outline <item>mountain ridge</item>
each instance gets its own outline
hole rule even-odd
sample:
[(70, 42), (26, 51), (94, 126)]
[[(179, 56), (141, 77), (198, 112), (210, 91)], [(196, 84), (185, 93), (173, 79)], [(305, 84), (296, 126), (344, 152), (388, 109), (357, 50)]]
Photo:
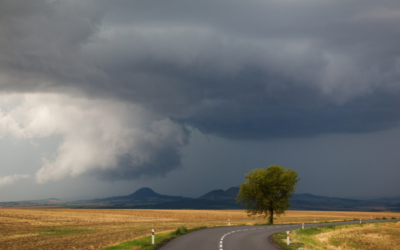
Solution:
[[(116, 208), (122, 209), (124, 208), (139, 209), (244, 209), (243, 205), (235, 203), (235, 199), (239, 191), (239, 187), (232, 187), (225, 190), (221, 189), (212, 190), (196, 198), (189, 198), (181, 196), (172, 196), (160, 194), (147, 187), (143, 187), (128, 195), (124, 196), (118, 196), (105, 198), (73, 201), (63, 201), (55, 198), (40, 200), (36, 200), (16, 202), (0, 202), (0, 206), (63, 206), (81, 208), (107, 208), (111, 209)], [(362, 200), (316, 195), (308, 193), (294, 194), (290, 199), (291, 210), (343, 211), (400, 211), (400, 198), (383, 198), (371, 200)]]

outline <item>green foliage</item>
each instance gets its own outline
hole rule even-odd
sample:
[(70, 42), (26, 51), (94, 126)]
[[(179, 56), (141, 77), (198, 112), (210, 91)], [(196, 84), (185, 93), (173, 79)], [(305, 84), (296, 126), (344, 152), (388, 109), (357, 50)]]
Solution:
[(318, 227), (310, 227), (312, 228), (307, 228), (302, 230), (298, 230), (297, 234), (302, 235), (315, 235), (320, 233), (324, 230), (322, 228)]
[(175, 230), (175, 235), (183, 235), (187, 233), (188, 233), (188, 229), (184, 226), (182, 226), (178, 228)]
[[(131, 241), (124, 242), (117, 245), (105, 248), (103, 249), (106, 250), (126, 250), (130, 249), (134, 247), (140, 246), (142, 250), (143, 249), (151, 249), (156, 245), (152, 245), (151, 242), (151, 236), (147, 236), (147, 237), (142, 238)], [(155, 243), (158, 244), (168, 236), (168, 233), (163, 233), (165, 234), (157, 234), (155, 238)]]
[(391, 219), (398, 219), (396, 217), (392, 217)]
[(281, 249), (290, 250), (294, 250), (303, 249), (301, 248), (305, 245), (302, 243), (293, 243), (292, 241), (288, 247), (286, 241), (287, 237), (286, 232), (282, 232), (280, 233), (274, 234), (271, 239), (281, 247)]
[(380, 220), (380, 218), (376, 217), (375, 220)]
[[(286, 231), (272, 235), (272, 240), (276, 243), (283, 249), (288, 250), (311, 249), (324, 249), (319, 247), (319, 245), (313, 242), (314, 238), (313, 236), (327, 231), (331, 231), (335, 230), (335, 226), (330, 226), (326, 227), (313, 227), (304, 229), (296, 230), (291, 231), (290, 235), (291, 241), (289, 247), (286, 242), (287, 236)], [(312, 246), (310, 248), (305, 245)]]
[(273, 216), (282, 214), (290, 207), (289, 198), (294, 195), (296, 183), (300, 180), (297, 173), (293, 170), (284, 168), (280, 166), (275, 166), (273, 165), (266, 168), (255, 169), (245, 175), (247, 180), (241, 184), (236, 202), (246, 206), (246, 211), (249, 216), (262, 215), (265, 217), (269, 216), (269, 223), (273, 224)]
[(384, 220), (388, 219), (386, 217), (382, 217), (383, 221)]

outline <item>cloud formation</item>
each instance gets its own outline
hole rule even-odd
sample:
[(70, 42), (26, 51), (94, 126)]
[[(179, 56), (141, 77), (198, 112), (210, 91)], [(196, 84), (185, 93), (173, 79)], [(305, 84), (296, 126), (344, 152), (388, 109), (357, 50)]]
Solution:
[(19, 93), (24, 97), (21, 105), (8, 112), (3, 111), (1, 129), (19, 138), (30, 138), (57, 134), (63, 138), (55, 159), (46, 159), (36, 176), (39, 182), (94, 172), (102, 178), (111, 179), (136, 178), (143, 175), (154, 176), (162, 175), (180, 165), (179, 149), (188, 143), (187, 126), (205, 133), (236, 140), (267, 140), (272, 138), (309, 137), (332, 133), (365, 133), (385, 130), (400, 126), (400, 25), (400, 4), (393, 0), (320, 1), (314, 0), (294, 1), (286, 0), (214, 1), (208, 0), (192, 2), (181, 0), (165, 2), (137, 1), (55, 1), (39, 0), (30, 2), (5, 0), (0, 2), (0, 91), (4, 93)]
[(4, 186), (11, 185), (15, 183), (13, 182), (23, 179), (27, 179), (31, 177), (28, 175), (22, 175), (14, 174), (16, 175), (4, 176), (0, 176), (0, 188)]
[(8, 106), (8, 111), (0, 112), (0, 131), (4, 134), (10, 134), (17, 138), (26, 139), (59, 136), (61, 141), (55, 156), (49, 157), (44, 157), (42, 167), (36, 172), (36, 179), (39, 183), (87, 174), (94, 174), (104, 179), (110, 180), (162, 176), (171, 170), (180, 166), (180, 148), (187, 144), (188, 138), (188, 132), (180, 125), (175, 123), (169, 119), (158, 119), (142, 109), (131, 104), (106, 100), (91, 100), (56, 94), (27, 94), (12, 96), (2, 96), (2, 106)]

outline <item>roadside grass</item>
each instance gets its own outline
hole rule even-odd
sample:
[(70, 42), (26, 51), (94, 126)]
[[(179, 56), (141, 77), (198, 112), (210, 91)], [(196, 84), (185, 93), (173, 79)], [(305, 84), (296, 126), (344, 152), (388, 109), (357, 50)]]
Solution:
[(146, 250), (152, 250), (157, 249), (165, 244), (171, 240), (182, 235), (184, 235), (190, 232), (206, 228), (208, 227), (200, 227), (189, 229), (183, 226), (181, 226), (174, 231), (157, 234), (155, 234), (155, 242), (154, 246), (151, 241), (152, 241), (152, 237), (150, 236), (145, 237), (121, 243), (117, 245), (104, 248), (103, 250), (131, 250), (135, 249)]
[(317, 242), (313, 241), (313, 236), (329, 230), (334, 230), (336, 226), (329, 226), (324, 229), (321, 227), (315, 227), (307, 228), (303, 230), (296, 230), (290, 231), (290, 246), (287, 245), (287, 236), (286, 231), (272, 235), (272, 240), (276, 243), (282, 248), (288, 250), (298, 250), (299, 248), (308, 249), (315, 249), (318, 247), (322, 247), (322, 245)]
[(400, 222), (382, 222), (378, 223), (373, 223), (331, 226), (321, 227), (315, 227), (290, 231), (290, 245), (288, 246), (286, 242), (286, 232), (277, 233), (272, 236), (272, 240), (283, 249), (288, 250), (296, 250), (300, 249), (307, 250), (311, 249), (315, 250), (330, 249), (378, 249), (382, 250), (397, 249), (400, 244)]

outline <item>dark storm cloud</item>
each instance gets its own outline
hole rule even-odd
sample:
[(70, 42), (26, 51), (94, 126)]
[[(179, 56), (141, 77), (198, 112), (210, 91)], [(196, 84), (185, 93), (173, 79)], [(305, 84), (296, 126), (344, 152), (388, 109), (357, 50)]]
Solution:
[[(395, 2), (354, 1), (350, 2), (314, 1), (290, 2), (286, 1), (214, 2), (194, 2), (180, 1), (164, 4), (148, 2), (125, 2), (105, 16), (105, 26), (122, 28), (119, 32), (111, 32), (103, 38), (110, 43), (103, 47), (100, 43), (90, 48), (98, 53), (93, 58), (106, 63), (102, 70), (119, 84), (120, 90), (119, 97), (138, 102), (164, 115), (172, 116), (205, 132), (233, 138), (250, 139), (276, 137), (307, 136), (336, 132), (354, 133), (375, 131), (397, 126), (399, 121), (399, 59), (400, 49), (397, 42), (399, 37), (400, 6)], [(109, 65), (104, 58), (113, 59)]]
[[(0, 89), (5, 92), (60, 92), (74, 95), (81, 92), (92, 98), (117, 99), (137, 105), (153, 115), (150, 122), (166, 119), (198, 129), (202, 132), (228, 138), (250, 140), (290, 137), (307, 137), (332, 133), (364, 133), (383, 130), (398, 126), (400, 118), (400, 45), (400, 3), (396, 1), (316, 1), (312, 0), (298, 1), (161, 1), (36, 1), (0, 1)], [(158, 173), (163, 158), (173, 156), (168, 170), (180, 165), (177, 146), (158, 153), (148, 167)], [(129, 168), (129, 161), (122, 157), (118, 169), (107, 174), (111, 179), (140, 177), (140, 170)]]
[[(399, 95), (388, 93), (376, 93), (372, 96), (364, 97), (359, 97), (346, 104), (338, 106), (323, 101), (311, 103), (307, 101), (301, 103), (292, 105), (288, 105), (293, 99), (285, 101), (285, 97), (274, 98), (262, 97), (270, 100), (269, 103), (254, 101), (250, 103), (233, 101), (229, 103), (221, 103), (211, 104), (207, 107), (197, 111), (195, 116), (181, 121), (187, 124), (197, 128), (204, 133), (209, 133), (232, 139), (241, 139), (258, 140), (280, 138), (303, 137), (311, 137), (317, 135), (333, 133), (365, 133), (385, 130), (399, 125), (400, 109)], [(300, 91), (292, 94), (308, 96)]]
[(85, 63), (80, 54), (82, 45), (88, 42), (89, 38), (98, 32), (100, 23), (103, 13), (100, 7), (95, 5), (93, 0), (82, 3), (75, 1), (50, 1), (44, 0), (22, 1), (18, 0), (14, 1), (2, 0), (0, 4), (0, 53), (1, 57), (0, 64), (1, 69), (0, 74), (1, 79), (0, 90), (10, 92), (19, 91), (23, 92), (40, 91), (52, 91), (51, 87), (55, 85), (65, 87), (91, 77), (94, 70), (92, 66)]
[(123, 155), (118, 158), (118, 168), (99, 172), (97, 171), (94, 173), (101, 179), (114, 181), (119, 180), (146, 179), (148, 179), (151, 177), (165, 177), (166, 174), (177, 167), (181, 166), (181, 155), (178, 149), (173, 147), (169, 147), (157, 153), (153, 159), (149, 162), (144, 163), (139, 166), (133, 163), (136, 160), (129, 154)]

